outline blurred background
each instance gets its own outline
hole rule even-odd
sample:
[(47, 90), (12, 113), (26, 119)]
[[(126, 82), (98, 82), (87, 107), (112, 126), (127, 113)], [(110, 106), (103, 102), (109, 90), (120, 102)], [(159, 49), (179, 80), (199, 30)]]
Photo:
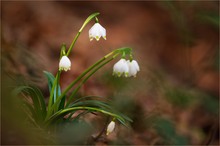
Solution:
[[(61, 77), (61, 84), (62, 90), (84, 70), (113, 49), (127, 46), (133, 48), (134, 59), (138, 61), (141, 70), (135, 78), (117, 78), (112, 76), (112, 68), (117, 59), (108, 64), (89, 79), (80, 92), (83, 95), (97, 95), (111, 99), (115, 108), (133, 119), (129, 129), (118, 123), (114, 132), (107, 137), (103, 135), (92, 144), (99, 145), (121, 144), (126, 145), (175, 145), (179, 144), (190, 145), (219, 145), (219, 1), (175, 1), (112, 2), (99, 1), (95, 2), (73, 2), (68, 1), (62, 2), (51, 1), (47, 2), (11, 2), (2, 1), (1, 6), (1, 70), (2, 76), (1, 117), (1, 138), (2, 144), (35, 144), (39, 142), (35, 134), (20, 121), (24, 120), (16, 105), (15, 99), (10, 98), (10, 87), (27, 81), (39, 87), (44, 93), (46, 101), (49, 94), (46, 80), (43, 74), (44, 69), (55, 74), (58, 68), (60, 48), (63, 42), (69, 47), (74, 37), (87, 17), (94, 12), (100, 12), (99, 19), (100, 24), (107, 29), (107, 40), (102, 39), (98, 42), (89, 40), (88, 31), (95, 22), (90, 22), (82, 32), (70, 56), (72, 63), (71, 71), (63, 73)], [(85, 117), (90, 121), (90, 125), (85, 126), (79, 125), (75, 132), (67, 131), (61, 136), (67, 144), (85, 144), (85, 135), (91, 136), (95, 129), (101, 130), (103, 121), (96, 117)]]

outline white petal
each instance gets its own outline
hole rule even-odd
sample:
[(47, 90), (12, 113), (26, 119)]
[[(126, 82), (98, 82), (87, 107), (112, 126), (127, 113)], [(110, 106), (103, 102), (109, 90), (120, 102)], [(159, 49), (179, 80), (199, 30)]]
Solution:
[(133, 76), (136, 77), (137, 72), (140, 70), (139, 67), (138, 63), (134, 60), (130, 61), (128, 60), (127, 62), (129, 67), (129, 71), (128, 75), (129, 77)]
[(106, 39), (106, 29), (101, 26), (100, 29), (100, 33), (103, 38)]
[(136, 60), (132, 60), (132, 62), (136, 68), (138, 72), (139, 71), (140, 71), (139, 65), (138, 64)]
[(64, 70), (65, 71), (70, 70), (71, 66), (71, 63), (68, 57), (67, 56), (63, 56), (60, 61), (59, 64), (59, 68), (60, 70)]
[(113, 70), (113, 75), (117, 75), (119, 77), (124, 74), (126, 78), (128, 75), (129, 68), (127, 63), (125, 59), (121, 59), (114, 65)]
[(98, 41), (99, 41), (100, 37), (104, 37), (102, 38), (106, 39), (106, 32), (105, 28), (102, 27), (99, 23), (95, 23), (91, 28), (89, 31), (89, 37), (91, 42), (94, 38)]

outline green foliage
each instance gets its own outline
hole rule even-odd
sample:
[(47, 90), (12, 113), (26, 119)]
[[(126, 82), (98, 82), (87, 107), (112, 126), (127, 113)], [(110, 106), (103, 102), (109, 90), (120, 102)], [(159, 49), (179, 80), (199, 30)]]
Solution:
[(130, 121), (131, 123), (131, 119), (125, 116), (124, 115), (117, 112), (106, 102), (97, 100), (98, 99), (94, 99), (94, 97), (88, 96), (87, 97), (83, 97), (79, 99), (74, 102), (67, 108), (58, 112), (51, 117), (48, 121), (49, 123), (53, 123), (57, 121), (56, 120), (61, 118), (66, 115), (69, 114), (73, 113), (79, 110), (85, 110), (89, 111), (87, 113), (95, 112), (99, 112), (113, 117), (115, 118), (123, 124), (127, 126), (126, 121)]
[[(32, 122), (36, 121), (40, 121), (40, 123), (44, 122), (48, 126), (53, 123), (57, 123), (57, 121), (61, 122), (63, 121), (58, 119), (63, 119), (65, 115), (76, 112), (76, 111), (81, 110), (87, 110), (88, 112), (89, 113), (94, 112), (98, 112), (115, 117), (118, 120), (123, 124), (126, 125), (126, 121), (132, 121), (129, 118), (115, 111), (108, 103), (103, 101), (99, 101), (96, 96), (90, 96), (79, 98), (80, 99), (74, 101), (71, 105), (66, 108), (63, 109), (63, 107), (58, 109), (59, 110), (52, 115), (52, 116), (47, 119), (45, 119), (47, 114), (45, 101), (43, 96), (39, 89), (35, 87), (23, 86), (19, 86), (21, 87), (16, 88), (13, 93), (14, 95), (18, 95), (20, 93), (24, 93), (25, 98), (24, 102), (27, 108), (32, 113), (31, 117), (33, 117)], [(46, 72), (48, 79), (48, 83), (50, 90), (52, 85), (51, 84), (54, 80), (55, 79), (50, 72)], [(32, 99), (33, 106), (28, 102), (28, 98)], [(64, 102), (61, 103), (64, 105)]]
[[(33, 117), (35, 121), (31, 120), (32, 122), (42, 123), (44, 120), (46, 116), (46, 105), (44, 100), (44, 96), (43, 95), (39, 89), (35, 87), (25, 86), (18, 86), (13, 92), (13, 96), (17, 96), (19, 93), (23, 93), (23, 96), (26, 98), (23, 98), (24, 105), (29, 109), (32, 115), (29, 117), (31, 119), (31, 116), (34, 116)], [(31, 98), (33, 105), (29, 103), (29, 98)]]
[(205, 23), (209, 24), (218, 29), (219, 29), (219, 13), (218, 12), (210, 11), (208, 12), (200, 12), (197, 17), (199, 18), (199, 20)]
[(219, 100), (218, 102), (217, 98), (210, 96), (206, 94), (202, 94), (198, 95), (198, 98), (200, 98), (200, 102), (203, 107), (210, 113), (217, 116), (219, 115)]
[(173, 123), (169, 120), (164, 118), (160, 118), (158, 117), (155, 122), (154, 127), (159, 134), (161, 135), (164, 140), (165, 144), (180, 145), (186, 145), (188, 144), (188, 140), (185, 137), (178, 134), (176, 132), (174, 123)]
[[(48, 82), (49, 92), (51, 92), (53, 84), (54, 84), (55, 78), (53, 75), (54, 74), (49, 73), (51, 72), (44, 71), (44, 73), (47, 78)], [(61, 94), (61, 90), (60, 85), (55, 85), (55, 87), (53, 95), (53, 101), (54, 103), (57, 99), (57, 96), (60, 96)], [(58, 90), (57, 88), (58, 86)]]
[(166, 88), (165, 91), (165, 96), (169, 102), (170, 102), (174, 105), (179, 106), (185, 108), (189, 106), (193, 101), (195, 99), (192, 93), (189, 93), (192, 91), (182, 88), (184, 87), (169, 87), (171, 88)]
[[(61, 89), (59, 84), (56, 84), (53, 92), (52, 91), (52, 88), (55, 81), (55, 77), (50, 72), (44, 71), (45, 76), (47, 77), (49, 90), (50, 94), (51, 92), (53, 93), (53, 102), (52, 104), (56, 102), (58, 97), (61, 95)], [(58, 110), (63, 109), (65, 104), (65, 101), (66, 97), (64, 96), (61, 100), (59, 104), (58, 105)]]

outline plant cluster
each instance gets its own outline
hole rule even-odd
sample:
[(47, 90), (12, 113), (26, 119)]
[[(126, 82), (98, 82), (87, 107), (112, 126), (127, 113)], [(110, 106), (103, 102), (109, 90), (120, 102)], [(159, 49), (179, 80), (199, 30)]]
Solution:
[[(15, 95), (21, 94), (24, 104), (24, 108), (28, 116), (28, 121), (37, 127), (41, 128), (46, 129), (50, 132), (55, 132), (59, 126), (63, 123), (72, 121), (79, 118), (81, 116), (90, 113), (98, 112), (111, 117), (110, 119), (112, 119), (108, 125), (106, 131), (107, 135), (111, 133), (114, 129), (116, 120), (125, 125), (132, 120), (126, 116), (114, 110), (111, 105), (107, 102), (102, 100), (97, 96), (89, 96), (81, 97), (77, 99), (75, 98), (79, 90), (93, 74), (105, 65), (120, 55), (121, 55), (121, 59), (114, 65), (113, 70), (113, 75), (120, 77), (122, 76), (127, 77), (135, 76), (140, 69), (137, 61), (133, 60), (132, 49), (128, 47), (119, 48), (114, 50), (99, 60), (88, 68), (82, 73), (74, 80), (62, 91), (60, 85), (60, 76), (63, 71), (67, 71), (71, 69), (71, 62), (68, 57), (72, 51), (77, 40), (84, 28), (91, 20), (95, 19), (95, 23), (89, 31), (89, 38), (91, 42), (94, 39), (98, 41), (102, 36), (106, 41), (106, 29), (100, 25), (97, 17), (100, 13), (93, 13), (87, 18), (73, 40), (70, 46), (67, 51), (65, 43), (61, 46), (59, 67), (57, 72), (55, 76), (50, 72), (44, 71), (48, 81), (48, 85), (50, 94), (48, 103), (46, 103), (45, 98), (41, 91), (37, 88), (29, 85), (25, 86), (20, 86), (13, 91)], [(129, 57), (128, 61), (125, 57)]]

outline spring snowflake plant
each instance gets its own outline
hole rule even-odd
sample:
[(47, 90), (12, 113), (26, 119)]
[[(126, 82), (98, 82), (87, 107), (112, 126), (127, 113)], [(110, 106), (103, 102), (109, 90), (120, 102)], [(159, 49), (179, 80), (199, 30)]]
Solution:
[[(91, 42), (94, 38), (98, 41), (102, 37), (106, 40), (106, 30), (99, 23), (97, 17), (100, 13), (93, 13), (87, 18), (77, 34), (73, 40), (68, 50), (66, 50), (66, 46), (62, 45), (60, 53), (60, 57), (59, 68), (55, 76), (45, 70), (44, 73), (47, 77), (50, 94), (48, 104), (46, 104), (44, 97), (41, 91), (35, 87), (29, 86), (20, 86), (14, 90), (14, 94), (18, 95), (18, 94), (22, 95), (24, 100), (25, 108), (28, 114), (29, 120), (32, 124), (38, 127), (46, 128), (49, 132), (54, 132), (58, 125), (65, 121), (70, 121), (77, 117), (77, 118), (83, 115), (82, 112), (87, 114), (90, 113), (98, 112), (111, 117), (108, 125), (106, 125), (105, 130), (107, 135), (113, 131), (115, 126), (115, 121), (119, 121), (122, 125), (127, 125), (127, 123), (131, 122), (131, 119), (124, 115), (116, 111), (111, 107), (109, 103), (99, 100), (98, 96), (90, 96), (82, 97), (78, 99), (74, 99), (74, 98), (79, 90), (94, 73), (113, 60), (117, 57), (121, 55), (121, 59), (114, 65), (113, 70), (113, 75), (120, 77), (127, 77), (136, 76), (137, 72), (140, 70), (137, 61), (133, 60), (132, 55), (132, 49), (127, 47), (121, 48), (116, 49), (106, 55), (88, 68), (74, 80), (69, 84), (65, 90), (61, 91), (60, 84), (60, 76), (63, 71), (67, 71), (71, 69), (71, 62), (68, 57), (70, 54), (77, 40), (85, 26), (92, 20), (95, 19), (95, 23), (89, 31), (89, 38)], [(78, 114), (78, 116), (71, 116), (74, 114)], [(126, 57), (129, 57), (129, 60), (126, 60)]]

